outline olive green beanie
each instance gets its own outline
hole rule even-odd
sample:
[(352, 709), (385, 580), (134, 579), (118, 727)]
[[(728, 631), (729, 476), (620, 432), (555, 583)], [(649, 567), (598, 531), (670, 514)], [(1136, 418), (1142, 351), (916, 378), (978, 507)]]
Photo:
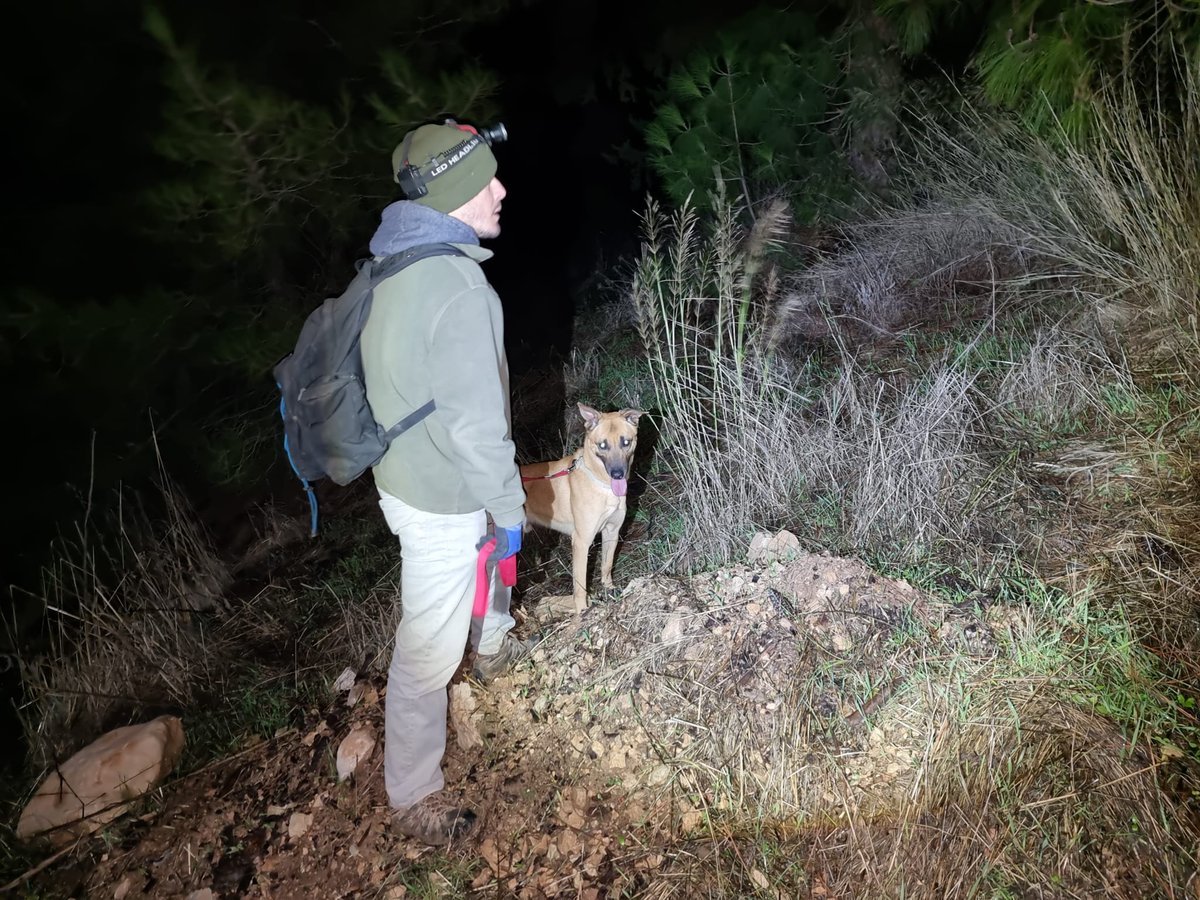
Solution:
[(448, 213), (462, 206), (487, 186), (497, 172), (497, 162), (488, 144), (473, 132), (451, 125), (428, 124), (409, 132), (392, 153), (393, 178), (398, 182), (400, 173), (406, 164), (417, 168), (428, 192), (414, 201), (444, 213)]

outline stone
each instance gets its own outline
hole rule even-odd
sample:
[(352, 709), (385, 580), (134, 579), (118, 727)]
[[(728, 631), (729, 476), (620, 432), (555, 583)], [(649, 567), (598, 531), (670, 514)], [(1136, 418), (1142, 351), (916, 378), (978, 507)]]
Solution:
[(357, 677), (357, 673), (354, 669), (347, 667), (339, 675), (334, 681), (332, 685), (333, 692), (345, 692), (351, 690), (355, 683)]
[(668, 645), (677, 643), (683, 638), (685, 630), (682, 615), (677, 612), (672, 612), (662, 631), (660, 638), (660, 643)]
[(340, 743), (336, 755), (336, 765), (339, 782), (343, 782), (357, 771), (361, 763), (370, 758), (376, 745), (376, 741), (373, 730), (368, 723), (358, 723)]
[(132, 801), (148, 792), (170, 773), (180, 757), (184, 744), (182, 721), (177, 716), (161, 716), (151, 721), (110, 731), (76, 753), (47, 776), (21, 814), (15, 833), (19, 839), (26, 840), (43, 835), (59, 846), (91, 833), (124, 813)]
[(457, 744), (464, 751), (483, 746), (483, 740), (473, 720), (476, 707), (476, 703), (470, 685), (465, 682), (458, 682), (449, 688), (449, 718), (454, 731)]
[(755, 534), (751, 541), (747, 554), (747, 561), (753, 565), (794, 559), (800, 556), (801, 552), (800, 542), (796, 535), (786, 530), (781, 530), (772, 536), (762, 533)]
[(303, 837), (311, 828), (313, 822), (314, 816), (311, 814), (296, 812), (291, 815), (289, 819), (287, 828), (289, 838), (294, 840)]

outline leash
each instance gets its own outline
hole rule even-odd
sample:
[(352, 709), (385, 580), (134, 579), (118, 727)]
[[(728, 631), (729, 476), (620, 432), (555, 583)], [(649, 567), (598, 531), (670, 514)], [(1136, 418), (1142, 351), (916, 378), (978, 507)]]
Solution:
[(536, 480), (547, 480), (560, 477), (567, 475), (575, 469), (580, 459), (576, 458), (572, 462), (570, 466), (558, 472), (551, 474), (539, 476), (521, 476), (522, 483)]
[[(496, 539), (492, 538), (480, 548), (477, 558), (477, 572), (476, 585), (472, 613), (474, 618), (481, 618), (486, 614), (488, 597), (487, 558), (496, 547)], [(517, 579), (516, 554), (501, 560), (497, 564), (502, 583), (509, 588), (515, 586)]]
[[(578, 456), (572, 462), (570, 466), (558, 472), (546, 475), (536, 476), (521, 476), (522, 482), (524, 483), (537, 480), (546, 480), (561, 477), (567, 475), (576, 469), (581, 460)], [(594, 473), (586, 464), (582, 469), (594, 482), (603, 487), (612, 489), (612, 482), (606, 482)]]

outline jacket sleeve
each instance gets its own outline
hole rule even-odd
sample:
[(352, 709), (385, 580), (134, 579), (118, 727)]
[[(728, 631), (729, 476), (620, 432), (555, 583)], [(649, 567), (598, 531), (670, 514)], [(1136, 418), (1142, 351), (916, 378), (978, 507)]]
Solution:
[(525, 496), (515, 458), (515, 448), (509, 432), (507, 388), (502, 379), (503, 328), (499, 302), (489, 286), (475, 286), (452, 298), (433, 327), (430, 358), (430, 378), (439, 418), (450, 438), (450, 452), (458, 461), (463, 479), (477, 502), (490, 513), (498, 527), (511, 527), (523, 522)]

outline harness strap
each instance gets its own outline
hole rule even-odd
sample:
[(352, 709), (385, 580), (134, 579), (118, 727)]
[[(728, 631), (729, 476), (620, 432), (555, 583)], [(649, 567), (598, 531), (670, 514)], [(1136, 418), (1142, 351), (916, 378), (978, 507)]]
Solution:
[(587, 465), (582, 466), (582, 470), (597, 483), (604, 487), (611, 489), (611, 480), (607, 483), (599, 478)]

